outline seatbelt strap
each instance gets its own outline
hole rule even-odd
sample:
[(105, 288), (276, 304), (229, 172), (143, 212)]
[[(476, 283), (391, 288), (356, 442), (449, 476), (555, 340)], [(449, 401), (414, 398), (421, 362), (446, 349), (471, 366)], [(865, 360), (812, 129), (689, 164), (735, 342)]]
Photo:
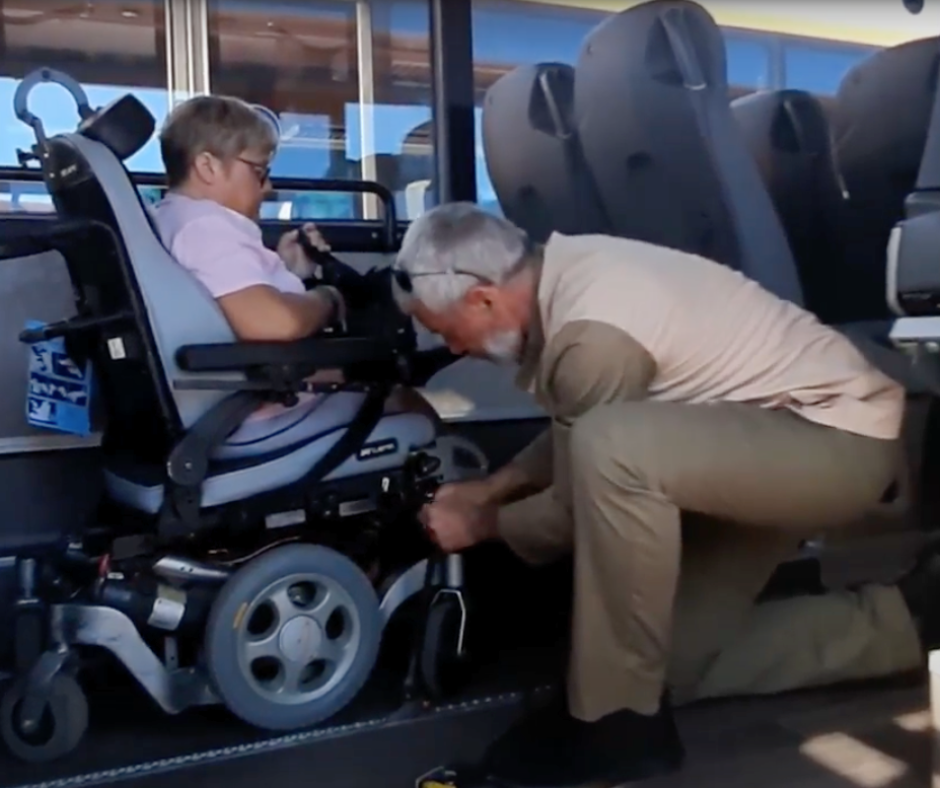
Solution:
[(321, 481), (361, 448), (380, 420), (384, 412), (385, 402), (389, 393), (387, 386), (382, 386), (369, 392), (363, 405), (345, 432), (321, 458), (305, 476), (303, 482), (307, 484)]

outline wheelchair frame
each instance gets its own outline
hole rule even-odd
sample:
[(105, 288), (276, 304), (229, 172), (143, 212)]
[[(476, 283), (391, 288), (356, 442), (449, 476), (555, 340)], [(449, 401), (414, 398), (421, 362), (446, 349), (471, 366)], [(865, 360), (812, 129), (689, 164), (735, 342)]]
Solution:
[[(176, 348), (176, 364), (189, 379), (164, 381), (172, 388), (230, 391), (186, 430), (179, 424), (160, 370), (147, 312), (123, 240), (112, 223), (94, 217), (61, 219), (0, 246), (0, 260), (58, 251), (65, 259), (77, 293), (78, 317), (22, 332), (20, 340), (28, 344), (61, 337), (77, 361), (98, 358), (120, 330), (139, 343), (137, 368), (154, 376), (154, 403), (166, 423), (170, 449), (163, 464), (163, 504), (154, 518), (143, 514), (98, 528), (86, 528), (68, 543), (17, 556), (19, 586), (15, 622), (15, 682), (0, 701), (0, 731), (12, 750), (14, 737), (35, 734), (48, 711), (55, 717), (56, 733), (42, 746), (19, 748), (14, 754), (26, 760), (43, 761), (62, 756), (77, 745), (88, 723), (87, 701), (72, 675), (80, 647), (95, 646), (112, 653), (163, 710), (173, 715), (192, 707), (221, 703), (223, 696), (198, 658), (181, 668), (178, 638), (191, 600), (170, 583), (184, 580), (198, 588), (209, 588), (203, 610), (196, 604), (196, 629), (206, 628), (206, 611), (234, 574), (192, 554), (227, 513), (226, 506), (249, 506), (252, 498), (204, 509), (201, 490), (212, 469), (211, 452), (263, 401), (292, 402), (300, 392), (315, 391), (304, 381), (319, 368), (342, 368), (352, 383), (325, 388), (327, 392), (356, 387), (366, 393), (363, 405), (342, 436), (300, 479), (283, 489), (304, 495), (360, 450), (383, 415), (383, 405), (393, 385), (425, 379), (455, 358), (437, 351), (423, 356), (417, 352), (413, 326), (399, 314), (378, 336), (318, 337), (291, 343), (220, 343)], [(339, 499), (305, 504), (303, 523), (286, 523), (284, 538), (258, 539), (243, 563), (248, 568), (262, 555), (290, 549), (287, 543), (310, 544), (307, 517), (326, 521), (369, 514), (387, 505), (392, 512), (414, 515), (440, 484), (485, 473), (488, 464), (481, 450), (465, 439), (436, 430), (433, 444), (412, 448), (403, 467), (374, 474), (380, 498), (343, 504)], [(440, 676), (428, 676), (428, 651), (444, 659), (442, 644), (430, 643), (428, 617), (444, 605), (456, 623), (453, 657), (463, 658), (466, 623), (461, 555), (448, 556), (426, 549), (423, 559), (409, 559), (386, 576), (378, 593), (379, 640), (396, 611), (408, 600), (420, 596), (424, 612), (414, 638), (403, 690), (406, 701), (426, 702), (443, 690)], [(147, 111), (129, 95), (96, 112), (90, 111), (80, 87), (64, 76), (47, 69), (24, 80), (15, 100), (18, 116), (36, 130), (36, 152), (59, 210), (62, 191), (75, 188), (87, 199), (96, 187), (95, 175), (83, 168), (65, 136), (46, 139), (39, 120), (27, 112), (23, 93), (42, 80), (59, 82), (75, 95), (83, 121), (79, 133), (108, 147), (119, 160), (130, 154), (134, 143), (122, 134), (122, 121), (139, 130)], [(79, 272), (93, 270), (99, 279), (106, 264), (123, 273), (120, 309), (89, 305)], [(120, 591), (127, 566), (133, 580), (145, 575), (158, 584), (144, 595), (128, 584), (123, 605), (105, 603), (110, 589)], [(356, 184), (386, 200), (390, 239), (396, 237), (392, 196), (378, 184)], [(148, 643), (148, 634), (163, 634), (162, 650)], [(117, 126), (94, 123), (109, 113)], [(91, 248), (102, 252), (99, 262), (88, 257)], [(341, 182), (324, 188), (349, 189)]]

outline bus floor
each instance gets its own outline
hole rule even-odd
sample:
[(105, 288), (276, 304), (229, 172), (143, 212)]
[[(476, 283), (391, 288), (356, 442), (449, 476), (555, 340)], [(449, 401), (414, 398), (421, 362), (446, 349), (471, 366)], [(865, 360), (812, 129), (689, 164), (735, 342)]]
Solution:
[[(268, 740), (250, 733), (219, 714), (197, 714), (169, 722), (134, 705), (133, 722), (128, 723), (129, 707), (107, 709), (98, 697), (95, 727), (80, 753), (53, 767), (29, 767), (0, 760), (0, 783), (6, 787), (75, 788), (125, 782), (136, 788), (197, 788), (202, 786), (298, 788), (314, 785), (318, 788), (412, 788), (417, 777), (445, 761), (472, 759), (481, 753), (487, 742), (521, 713), (519, 699), (493, 694), (463, 708), (442, 709), (409, 721), (362, 721), (347, 725), (335, 723), (319, 737), (305, 735)], [(910, 788), (930, 785), (932, 735), (926, 683), (912, 676), (903, 680), (762, 698), (714, 702), (679, 710), (678, 721), (688, 753), (682, 771), (643, 783), (650, 788)]]
[[(484, 563), (486, 584), (479, 588), (477, 612), (490, 636), (479, 640), (481, 665), (469, 686), (444, 706), (402, 713), (400, 709), (401, 658), (387, 656), (357, 703), (323, 727), (294, 734), (276, 735), (246, 728), (221, 709), (200, 709), (175, 717), (164, 716), (117, 668), (90, 675), (92, 719), (89, 734), (76, 752), (56, 763), (37, 766), (17, 763), (0, 751), (0, 788), (83, 788), (121, 782), (136, 788), (195, 788), (218, 785), (227, 788), (368, 788), (411, 788), (416, 778), (443, 763), (471, 760), (523, 710), (526, 697), (555, 681), (563, 668), (566, 613), (563, 601), (565, 583), (550, 574), (538, 580), (492, 557)], [(688, 752), (681, 772), (644, 783), (651, 788), (790, 788), (904, 788), (930, 785), (932, 732), (926, 679), (919, 675), (882, 682), (794, 693), (777, 697), (719, 701), (680, 709), (677, 720)], [(802, 579), (797, 574), (788, 579), (787, 586)], [(548, 589), (562, 589), (555, 598)]]

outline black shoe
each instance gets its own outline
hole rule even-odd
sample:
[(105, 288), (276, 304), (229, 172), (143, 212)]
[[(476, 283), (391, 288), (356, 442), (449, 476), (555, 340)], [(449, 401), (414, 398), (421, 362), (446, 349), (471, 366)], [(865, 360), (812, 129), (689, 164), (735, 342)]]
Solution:
[[(592, 784), (617, 784), (644, 779), (678, 769), (685, 754), (668, 703), (664, 701), (659, 712), (649, 717), (627, 710), (617, 712), (590, 724), (569, 715), (565, 702), (559, 699), (544, 708), (531, 712), (490, 746), (469, 782), (511, 788), (554, 788)], [(458, 781), (458, 788), (463, 788), (464, 781)], [(486, 776), (486, 782), (480, 780), (481, 774)]]
[(918, 628), (923, 646), (927, 651), (940, 647), (940, 556), (934, 548), (922, 556), (917, 562), (912, 570), (899, 580), (897, 585)]

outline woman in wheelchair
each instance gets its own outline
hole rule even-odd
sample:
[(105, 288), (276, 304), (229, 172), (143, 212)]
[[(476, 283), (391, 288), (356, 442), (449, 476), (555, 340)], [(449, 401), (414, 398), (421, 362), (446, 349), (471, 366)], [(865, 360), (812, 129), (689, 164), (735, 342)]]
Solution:
[[(344, 306), (337, 290), (320, 286), (308, 291), (303, 280), (313, 272), (300, 244), (297, 229), (282, 236), (276, 252), (265, 248), (257, 221), (261, 205), (270, 188), (270, 163), (278, 143), (274, 128), (252, 107), (238, 99), (219, 96), (199, 96), (180, 105), (169, 117), (159, 139), (170, 191), (155, 210), (155, 221), (163, 242), (174, 258), (206, 287), (218, 303), (237, 336), (242, 340), (295, 341), (315, 333), (340, 316)], [(314, 246), (325, 251), (329, 249), (312, 223), (303, 228)]]
[[(62, 531), (61, 548), (27, 546), (18, 558), (19, 598), (37, 602), (15, 623), (16, 679), (0, 693), (0, 740), (24, 761), (52, 760), (76, 748), (88, 723), (87, 700), (74, 672), (82, 669), (87, 646), (109, 650), (163, 709), (174, 715), (194, 706), (221, 703), (243, 721), (266, 730), (294, 730), (327, 720), (355, 698), (373, 671), (390, 618), (407, 600), (416, 599), (405, 696), (441, 694), (449, 662), (462, 665), (465, 612), (461, 558), (435, 553), (414, 515), (437, 486), (484, 474), (487, 459), (474, 445), (442, 428), (430, 406), (406, 388), (387, 398), (391, 380), (419, 380), (406, 357), (400, 367), (385, 368), (390, 354), (352, 351), (344, 362), (344, 347), (372, 348), (383, 343), (301, 343), (297, 358), (313, 344), (356, 370), (378, 362), (378, 386), (338, 386), (327, 394), (307, 394), (293, 405), (255, 405), (277, 392), (278, 365), (257, 393), (194, 374), (179, 351), (202, 342), (228, 351), (233, 338), (258, 343), (279, 366), (277, 341), (289, 345), (348, 317), (352, 335), (397, 332), (407, 318), (394, 305), (384, 274), (360, 276), (338, 260), (324, 261), (322, 275), (339, 289), (304, 285), (311, 261), (326, 245), (314, 226), (283, 235), (275, 251), (265, 248), (257, 221), (277, 141), (274, 129), (248, 105), (232, 99), (200, 96), (177, 108), (161, 134), (170, 194), (148, 215), (121, 163), (153, 135), (153, 116), (130, 94), (84, 116), (79, 130), (46, 138), (38, 119), (35, 127), (45, 178), (62, 220), (38, 232), (65, 257), (80, 316), (58, 323), (59, 337), (84, 335), (76, 348), (108, 347), (89, 354), (100, 379), (105, 428), (100, 457), (105, 491), (101, 506)], [(80, 108), (88, 103), (68, 76), (45, 70), (23, 81), (15, 104), (25, 106), (30, 87), (49, 80), (71, 87)], [(74, 183), (58, 179), (59, 168), (80, 175)], [(106, 245), (89, 244), (91, 229)], [(301, 359), (291, 369), (313, 367)]]
[[(317, 333), (330, 324), (344, 319), (346, 309), (342, 295), (335, 288), (322, 285), (306, 288), (316, 268), (301, 245), (299, 233), (304, 232), (314, 248), (325, 252), (331, 249), (311, 222), (282, 236), (275, 252), (264, 245), (258, 221), (261, 204), (271, 188), (270, 165), (278, 144), (275, 129), (252, 106), (234, 97), (200, 96), (180, 104), (170, 115), (159, 137), (169, 190), (154, 211), (154, 221), (164, 244), (176, 261), (194, 275), (216, 300), (238, 339), (246, 341), (295, 341)], [(258, 441), (292, 428), (322, 402), (322, 397), (306, 394), (292, 408), (270, 403), (257, 410), (217, 453), (217, 457), (233, 458), (257, 451)], [(437, 415), (421, 397), (406, 389), (398, 388), (386, 405), (387, 412), (419, 411), (436, 419)], [(311, 378), (316, 383), (341, 383), (340, 371), (326, 370)], [(359, 394), (341, 394), (352, 405), (359, 404)]]

